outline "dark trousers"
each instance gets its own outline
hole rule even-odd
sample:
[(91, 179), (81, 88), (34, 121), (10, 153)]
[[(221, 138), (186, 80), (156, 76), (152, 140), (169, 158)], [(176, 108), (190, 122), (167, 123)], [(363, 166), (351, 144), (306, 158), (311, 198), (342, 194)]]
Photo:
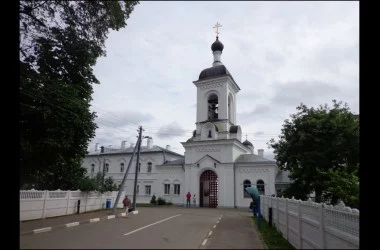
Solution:
[(190, 207), (191, 203), (190, 205), (190, 199), (187, 199), (187, 203), (186, 206), (189, 207)]

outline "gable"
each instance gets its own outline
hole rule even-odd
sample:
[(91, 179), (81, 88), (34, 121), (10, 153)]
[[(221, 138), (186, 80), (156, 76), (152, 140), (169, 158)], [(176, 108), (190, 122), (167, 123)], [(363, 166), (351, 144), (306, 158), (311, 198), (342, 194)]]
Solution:
[(216, 163), (220, 163), (220, 161), (219, 161), (207, 154), (208, 155), (206, 155), (201, 158), (196, 162), (193, 164), (199, 164), (203, 166), (213, 166), (215, 162)]

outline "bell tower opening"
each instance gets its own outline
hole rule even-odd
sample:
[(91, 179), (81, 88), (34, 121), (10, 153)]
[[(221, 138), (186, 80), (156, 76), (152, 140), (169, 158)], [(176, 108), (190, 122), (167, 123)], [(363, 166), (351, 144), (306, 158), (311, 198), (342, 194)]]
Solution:
[(213, 93), (208, 98), (208, 120), (211, 120), (218, 119), (218, 106), (219, 108), (218, 101), (218, 97), (217, 95)]

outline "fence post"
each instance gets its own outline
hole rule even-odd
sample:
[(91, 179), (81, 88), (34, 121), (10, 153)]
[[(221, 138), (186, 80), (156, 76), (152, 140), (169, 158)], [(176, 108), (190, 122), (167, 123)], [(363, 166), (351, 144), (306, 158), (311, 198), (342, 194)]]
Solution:
[(46, 207), (46, 202), (48, 195), (49, 191), (47, 190), (45, 190), (45, 194), (43, 195), (45, 195), (44, 199), (43, 208), (42, 219), (45, 219)]
[[(102, 203), (102, 198), (103, 194), (101, 192), (100, 194), (100, 209), (102, 209), (103, 208)], [(98, 192), (100, 192), (99, 190)]]
[(288, 198), (286, 198), (285, 201), (285, 225), (286, 231), (285, 229), (286, 235), (286, 239), (289, 240), (288, 237)]
[(299, 241), (299, 249), (302, 249), (302, 230), (301, 232), (302, 224), (302, 220), (301, 205), (302, 201), (300, 199), (297, 203), (298, 209), (298, 225)]
[(325, 249), (325, 240), (324, 223), (324, 210), (323, 203), (319, 205), (320, 212), (319, 210), (320, 214), (320, 247), (321, 249)]
[(88, 211), (86, 209), (88, 201), (88, 192), (86, 192), (85, 206), (84, 212)]
[(280, 228), (280, 224), (279, 213), (280, 215), (279, 208), (279, 198), (276, 198), (277, 202), (277, 209), (276, 207), (277, 211), (277, 221), (276, 226), (279, 230)]
[(71, 196), (71, 191), (70, 190), (66, 192), (68, 192), (67, 206), (66, 209), (66, 214), (67, 216), (69, 211), (69, 207)]

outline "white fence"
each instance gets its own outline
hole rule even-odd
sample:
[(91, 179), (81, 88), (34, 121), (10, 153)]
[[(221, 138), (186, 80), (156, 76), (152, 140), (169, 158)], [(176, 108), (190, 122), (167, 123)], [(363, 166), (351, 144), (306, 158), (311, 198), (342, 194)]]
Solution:
[(291, 199), (266, 196), (261, 196), (260, 201), (260, 209), (263, 216), (268, 222), (269, 218), (269, 207), (272, 207), (272, 223), (293, 246), (298, 249), (359, 249), (359, 210), (347, 207), (342, 203), (336, 206), (331, 206), (314, 202)]
[[(63, 191), (59, 190), (53, 191), (41, 191), (31, 189), (33, 190), (20, 190), (20, 221), (45, 218), (77, 213), (77, 204), (80, 199), (80, 213), (106, 208), (106, 203), (107, 199), (111, 199), (111, 207), (113, 207), (118, 192), (108, 192), (102, 194), (98, 192), (81, 192), (80, 190), (74, 191)], [(121, 194), (117, 208), (122, 208), (123, 206), (122, 201), (125, 193)]]

